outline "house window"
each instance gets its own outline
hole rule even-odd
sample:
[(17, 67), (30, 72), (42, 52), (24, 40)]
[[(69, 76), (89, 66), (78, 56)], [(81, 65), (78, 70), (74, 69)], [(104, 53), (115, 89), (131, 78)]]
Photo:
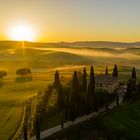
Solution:
[(102, 87), (102, 84), (100, 84), (100, 87)]
[(97, 88), (99, 84), (97, 82)]

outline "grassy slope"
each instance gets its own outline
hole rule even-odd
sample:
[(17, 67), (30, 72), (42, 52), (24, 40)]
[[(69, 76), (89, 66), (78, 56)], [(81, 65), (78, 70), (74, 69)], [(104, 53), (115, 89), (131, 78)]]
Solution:
[(37, 80), (38, 81), (34, 80), (32, 82), (26, 83), (18, 83), (14, 82), (14, 79), (6, 79), (5, 82), (4, 86), (0, 89), (0, 138), (4, 140), (6, 140), (14, 133), (16, 129), (19, 125), (21, 117), (22, 109), (23, 105), (30, 97), (35, 96), (39, 89), (44, 88), (47, 84), (46, 82)]
[[(51, 44), (51, 47), (58, 47), (59, 51), (52, 50), (37, 50), (32, 47), (46, 47), (42, 44), (36, 44), (32, 45), (29, 43), (30, 48), (26, 48), (23, 52), (22, 48), (22, 44), (19, 42), (10, 42), (10, 44), (6, 42), (5, 41), (2, 45), (0, 42), (0, 69), (5, 70), (8, 72), (8, 79), (5, 81), (5, 85), (0, 89), (0, 138), (7, 139), (9, 135), (11, 135), (17, 126), (20, 119), (22, 104), (30, 97), (36, 94), (37, 91), (41, 88), (45, 86), (47, 81), (51, 81), (53, 77), (53, 73), (48, 70), (51, 68), (69, 65), (69, 67), (63, 67), (60, 71), (63, 76), (68, 76), (72, 74), (74, 69), (82, 69), (74, 66), (84, 64), (91, 63), (95, 65), (100, 65), (94, 68), (97, 74), (104, 72), (105, 66), (108, 65), (114, 65), (114, 63), (116, 63), (122, 65), (127, 65), (127, 60), (121, 59), (116, 59), (108, 58), (106, 55), (106, 58), (97, 57), (91, 56), (85, 56), (77, 54), (73, 54), (72, 52), (62, 52), (61, 49), (61, 44), (57, 45), (58, 44)], [(15, 76), (15, 72), (17, 68), (25, 66), (26, 65), (31, 68), (34, 73), (33, 77), (34, 75), (33, 81), (29, 83), (28, 87), (28, 89), (26, 83), (22, 84), (16, 83), (14, 81)], [(124, 67), (120, 68), (121, 73), (120, 75), (121, 79), (126, 79), (130, 73), (130, 67)], [(103, 51), (112, 53), (116, 52), (112, 49), (107, 49), (101, 48), (97, 51)], [(137, 63), (137, 61), (133, 60), (135, 61), (129, 61), (129, 65), (131, 65)], [(74, 48), (71, 46), (74, 52), (78, 51), (78, 47), (74, 47)], [(96, 50), (96, 49), (93, 48), (89, 48), (89, 51)], [(110, 70), (112, 70), (112, 67), (110, 67)], [(119, 51), (116, 53), (120, 53), (120, 51)], [(138, 60), (138, 64), (139, 66), (139, 62)], [(63, 47), (64, 49), (64, 44)], [(89, 67), (88, 70), (89, 72)], [(127, 68), (127, 73), (126, 71)]]
[(85, 122), (73, 127), (67, 129), (57, 134), (55, 134), (46, 140), (60, 139), (63, 140), (63, 139), (68, 140), (93, 140), (91, 139), (100, 140), (108, 140), (106, 139), (113, 140), (121, 140), (119, 139), (128, 140), (139, 140), (140, 138), (140, 96), (134, 101), (130, 101), (120, 105), (118, 108), (116, 108), (108, 113), (103, 115), (103, 114), (98, 117), (98, 118), (91, 120)]

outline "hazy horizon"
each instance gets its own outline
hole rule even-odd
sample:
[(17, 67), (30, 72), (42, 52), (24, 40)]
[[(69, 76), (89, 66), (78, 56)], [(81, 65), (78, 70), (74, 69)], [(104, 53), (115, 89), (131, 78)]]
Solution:
[(83, 42), (103, 42), (118, 43), (139, 43), (140, 41), (140, 40), (134, 41), (120, 41), (106, 40), (82, 40), (68, 41), (62, 41), (64, 40), (60, 41), (62, 40), (58, 41), (30, 41), (22, 40), (24, 41), (14, 40), (7, 39), (3, 40), (0, 40), (0, 42), (22, 42), (37, 43), (68, 43)]

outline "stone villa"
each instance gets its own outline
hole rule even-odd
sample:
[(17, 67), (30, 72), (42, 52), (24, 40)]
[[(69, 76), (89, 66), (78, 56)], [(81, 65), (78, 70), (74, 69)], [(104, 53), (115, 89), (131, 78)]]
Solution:
[(103, 75), (99, 75), (95, 77), (95, 90), (98, 91), (108, 91), (106, 92), (113, 93), (114, 92), (117, 87), (118, 89), (119, 81), (118, 83), (118, 78), (116, 77), (112, 77), (111, 75), (101, 74)]

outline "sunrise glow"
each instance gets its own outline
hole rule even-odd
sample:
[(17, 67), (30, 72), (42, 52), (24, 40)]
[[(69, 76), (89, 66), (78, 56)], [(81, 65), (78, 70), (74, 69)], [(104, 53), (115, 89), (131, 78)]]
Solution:
[(19, 26), (11, 27), (11, 28), (9, 32), (9, 36), (11, 40), (22, 41), (34, 41), (35, 39), (35, 32), (31, 27), (23, 25), (17, 25)]

